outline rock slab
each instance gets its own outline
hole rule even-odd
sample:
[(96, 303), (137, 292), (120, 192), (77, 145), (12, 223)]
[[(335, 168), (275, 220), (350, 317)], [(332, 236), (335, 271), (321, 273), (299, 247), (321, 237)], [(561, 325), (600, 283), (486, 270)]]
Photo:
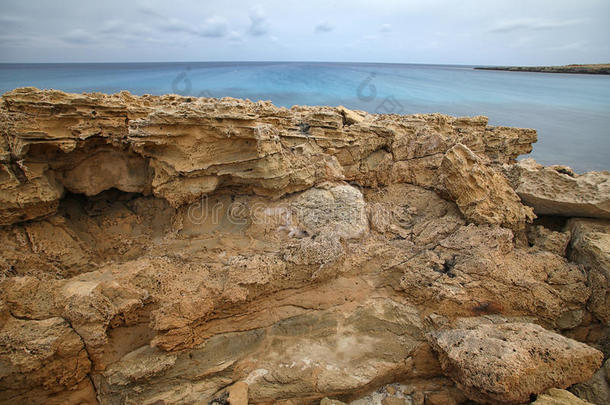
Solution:
[(557, 387), (565, 388), (573, 384), (588, 380), (601, 365), (603, 357), (602, 353), (591, 347), (546, 330), (538, 325), (527, 323), (482, 324), (472, 329), (457, 329), (434, 332), (430, 335), (433, 348), (437, 351), (441, 365), (446, 375), (453, 379), (459, 388), (471, 399), (486, 404), (519, 404), (529, 402), (531, 394), (539, 394), (550, 388)]

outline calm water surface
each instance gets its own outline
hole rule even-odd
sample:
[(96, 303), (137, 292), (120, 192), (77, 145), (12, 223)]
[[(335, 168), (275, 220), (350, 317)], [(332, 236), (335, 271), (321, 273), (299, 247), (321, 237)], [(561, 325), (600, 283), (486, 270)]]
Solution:
[(349, 108), (382, 113), (420, 113), (439, 112), (454, 115), (487, 115), (491, 124), (533, 128), (538, 130), (539, 139), (531, 155), (542, 164), (567, 164), (579, 172), (610, 169), (610, 76), (490, 71), (479, 71), (467, 66), (396, 64), (247, 62), (233, 63), (204, 63), (55, 64), (0, 64), (0, 93), (24, 86), (59, 89), (70, 92), (87, 92), (96, 91), (110, 93), (126, 89), (135, 94), (154, 94), (175, 93), (194, 96), (233, 97), (272, 101), (275, 105), (289, 107), (296, 104), (319, 105), (343, 105)]

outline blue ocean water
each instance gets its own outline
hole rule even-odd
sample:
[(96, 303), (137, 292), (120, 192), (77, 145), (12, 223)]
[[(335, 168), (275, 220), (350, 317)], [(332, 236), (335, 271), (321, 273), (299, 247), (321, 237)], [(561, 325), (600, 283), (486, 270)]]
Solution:
[(543, 164), (567, 164), (579, 172), (610, 169), (610, 76), (490, 71), (474, 70), (472, 66), (342, 63), (254, 62), (195, 62), (187, 63), (47, 64), (0, 64), (0, 94), (20, 86), (59, 89), (70, 92), (117, 92), (125, 89), (135, 94), (154, 94), (175, 93), (192, 96), (235, 97), (256, 100), (270, 100), (278, 106), (307, 105), (343, 105), (349, 108), (382, 113), (420, 113), (439, 112), (454, 115), (487, 115), (491, 124), (532, 128), (538, 130), (539, 140), (530, 156)]

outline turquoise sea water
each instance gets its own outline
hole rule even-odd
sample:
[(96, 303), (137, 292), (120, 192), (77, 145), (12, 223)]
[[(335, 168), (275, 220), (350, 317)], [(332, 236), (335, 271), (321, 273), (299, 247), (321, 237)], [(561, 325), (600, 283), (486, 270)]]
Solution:
[(475, 70), (470, 66), (391, 64), (265, 62), (207, 62), (201, 63), (55, 64), (0, 64), (0, 93), (24, 86), (59, 89), (71, 92), (96, 91), (110, 93), (126, 89), (135, 94), (155, 94), (174, 93), (193, 96), (233, 97), (272, 101), (275, 105), (289, 107), (297, 104), (343, 106), (379, 113), (420, 113), (439, 112), (454, 115), (487, 115), (491, 124), (533, 128), (538, 130), (539, 139), (531, 155), (542, 164), (567, 164), (579, 172), (610, 169), (610, 76), (490, 71)]

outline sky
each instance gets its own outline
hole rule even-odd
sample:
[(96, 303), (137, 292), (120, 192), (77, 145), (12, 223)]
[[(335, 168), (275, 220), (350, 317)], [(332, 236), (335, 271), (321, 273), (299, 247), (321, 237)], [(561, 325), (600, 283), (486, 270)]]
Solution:
[(504, 65), (549, 65), (575, 63), (610, 63), (610, 1), (606, 0), (460, 0), (399, 1), (265, 0), (251, 2), (232, 0), (196, 0), (148, 1), (108, 0), (101, 1), (71, 0), (0, 0), (0, 62), (143, 62), (166, 61), (317, 61)]

